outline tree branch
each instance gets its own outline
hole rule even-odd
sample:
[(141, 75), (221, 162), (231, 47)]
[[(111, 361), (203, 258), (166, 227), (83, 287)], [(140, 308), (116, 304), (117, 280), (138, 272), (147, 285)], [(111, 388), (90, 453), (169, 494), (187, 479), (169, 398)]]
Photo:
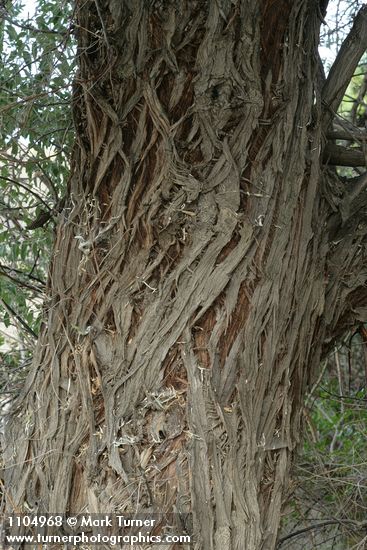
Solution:
[[(33, 275), (32, 274), (33, 271), (35, 267), (35, 265), (34, 265), (31, 270), (29, 274), (21, 270), (11, 267), (11, 268), (0, 263), (0, 270), (4, 270), (11, 271), (22, 276), (29, 278), (29, 279), (38, 283), (42, 286), (44, 287), (46, 286), (46, 282), (41, 279), (40, 278)], [(40, 253), (38, 253), (37, 258), (39, 254)]]
[(319, 9), (322, 16), (323, 19), (326, 16), (329, 0), (319, 0)]
[(33, 230), (37, 228), (44, 227), (57, 213), (61, 212), (65, 205), (66, 201), (66, 196), (58, 201), (53, 209), (47, 211), (43, 210), (38, 214), (37, 218), (27, 225), (27, 230)]
[(361, 142), (367, 142), (367, 132), (359, 130), (356, 126), (355, 131), (350, 131), (346, 129), (336, 129), (332, 130), (327, 133), (327, 138), (330, 140), (340, 140)]
[(366, 155), (361, 149), (353, 148), (348, 148), (329, 142), (326, 146), (324, 150), (323, 157), (323, 163), (325, 164), (337, 166), (360, 167), (366, 166)]
[(0, 179), (14, 184), (24, 189), (31, 194), (45, 206), (47, 210), (52, 211), (52, 209), (39, 194), (34, 191), (27, 185), (17, 180), (3, 176), (0, 176)]
[(317, 7), (318, 11), (318, 14), (320, 19), (323, 24), (326, 24), (325, 19), (326, 14), (329, 1), (330, 0), (319, 0), (319, 3)]
[(42, 293), (44, 289), (40, 288), (39, 288), (34, 285), (27, 283), (13, 276), (10, 269), (4, 269), (4, 266), (0, 265), (0, 275), (2, 275), (13, 281), (15, 284), (21, 287), (26, 288), (33, 291), (38, 293)]
[(28, 333), (36, 340), (37, 340), (38, 336), (26, 322), (19, 314), (17, 314), (15, 310), (2, 298), (1, 297), (1, 302), (10, 315), (19, 322)]
[(63, 32), (57, 31), (50, 29), (45, 30), (34, 27), (33, 25), (21, 23), (13, 19), (8, 15), (6, 10), (4, 6), (0, 6), (0, 15), (2, 19), (15, 26), (24, 30), (28, 30), (35, 33), (50, 34), (64, 36), (66, 36), (67, 32), (66, 30)]
[(325, 109), (323, 117), (323, 126), (325, 131), (328, 128), (342, 100), (346, 90), (362, 56), (365, 52), (367, 48), (367, 5), (361, 8), (356, 17), (352, 28), (342, 45), (335, 61), (331, 69), (322, 91), (322, 101)]
[(283, 543), (291, 538), (296, 537), (309, 531), (322, 528), (326, 526), (335, 525), (345, 525), (352, 526), (359, 530), (360, 529), (366, 529), (366, 522), (358, 522), (353, 520), (339, 519), (330, 520), (322, 521), (299, 530), (291, 533), (279, 539), (277, 544), (277, 548), (280, 548)]
[(327, 390), (327, 389), (322, 386), (320, 386), (320, 389), (332, 397), (333, 397), (340, 400), (347, 399), (354, 401), (364, 402), (365, 403), (366, 401), (366, 397), (360, 398), (349, 395), (342, 395), (336, 394)]

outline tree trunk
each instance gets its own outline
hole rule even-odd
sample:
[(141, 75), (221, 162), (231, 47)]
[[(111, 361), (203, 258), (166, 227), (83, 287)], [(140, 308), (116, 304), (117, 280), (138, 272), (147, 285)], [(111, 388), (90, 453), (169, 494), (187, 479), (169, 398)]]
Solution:
[(362, 270), (366, 227), (357, 214), (363, 201), (344, 200), (345, 190), (336, 174), (322, 166), (325, 124), (330, 126), (329, 113), (321, 99), (317, 47), (320, 21), (318, 8), (312, 0), (161, 1), (76, 0), (76, 26), (80, 69), (75, 79), (74, 108), (76, 143), (67, 203), (60, 217), (50, 273), (45, 320), (28, 379), (8, 421), (5, 437), (7, 511), (29, 509), (46, 512), (92, 513), (154, 511), (193, 513), (195, 549), (274, 550), (283, 502), (287, 496), (290, 466), (300, 436), (302, 404), (308, 381), (331, 344), (364, 314), (366, 269)]

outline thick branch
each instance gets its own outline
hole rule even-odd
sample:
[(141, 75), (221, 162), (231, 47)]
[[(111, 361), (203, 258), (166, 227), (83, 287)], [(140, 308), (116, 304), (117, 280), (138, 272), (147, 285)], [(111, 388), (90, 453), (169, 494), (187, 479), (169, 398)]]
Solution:
[(364, 152), (360, 149), (354, 148), (348, 148), (332, 143), (328, 143), (325, 148), (323, 156), (323, 162), (326, 164), (338, 166), (359, 167), (366, 166), (366, 156)]
[(322, 100), (325, 107), (326, 107), (323, 119), (324, 130), (328, 127), (340, 104), (349, 83), (362, 56), (367, 48), (367, 6), (363, 6), (359, 12), (356, 18), (352, 29), (343, 43), (336, 59), (332, 66), (322, 92)]
[(30, 223), (27, 227), (28, 230), (33, 230), (40, 227), (44, 227), (57, 213), (61, 212), (65, 205), (66, 200), (66, 196), (58, 201), (53, 209), (48, 211), (43, 210), (38, 214), (37, 218)]
[(327, 12), (327, 8), (328, 6), (329, 0), (319, 0), (319, 9), (322, 16), (322, 18), (324, 18)]
[(367, 142), (367, 133), (361, 131), (356, 128), (355, 131), (350, 131), (346, 129), (335, 129), (327, 133), (327, 138), (330, 140), (340, 140), (362, 142)]

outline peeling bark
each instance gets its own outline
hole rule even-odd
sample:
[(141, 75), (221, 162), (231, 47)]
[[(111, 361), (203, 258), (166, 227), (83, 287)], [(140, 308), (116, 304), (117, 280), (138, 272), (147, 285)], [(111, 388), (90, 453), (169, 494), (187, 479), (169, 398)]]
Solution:
[(77, 138), (68, 197), (59, 222), (49, 279), (49, 299), (45, 306), (45, 320), (28, 380), (9, 418), (5, 436), (7, 510), (22, 510), (26, 504), (38, 512), (99, 512), (162, 511), (193, 512), (196, 548), (270, 550), (275, 547), (282, 505), (287, 496), (290, 465), (300, 437), (302, 404), (306, 387), (333, 341), (347, 331), (366, 309), (365, 221), (354, 202), (353, 216), (341, 208), (347, 187), (322, 165), (323, 149), (321, 126), (326, 114), (316, 87), (319, 11), (311, 1), (283, 1), (281, 7), (268, 0), (164, 2), (76, 1), (80, 70), (75, 82), (74, 113)]

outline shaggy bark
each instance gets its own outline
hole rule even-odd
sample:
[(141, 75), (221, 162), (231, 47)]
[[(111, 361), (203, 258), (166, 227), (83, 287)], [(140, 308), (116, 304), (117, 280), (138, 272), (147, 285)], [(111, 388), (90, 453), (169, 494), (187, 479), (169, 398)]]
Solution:
[[(60, 217), (51, 268), (44, 324), (27, 381), (8, 421), (5, 437), (5, 485), (8, 511), (28, 508), (42, 512), (133, 512), (137, 510), (193, 512), (195, 549), (275, 549), (282, 504), (287, 495), (291, 461), (300, 437), (302, 404), (307, 384), (333, 342), (364, 316), (367, 304), (365, 254), (366, 220), (364, 210), (365, 185), (343, 182), (323, 164), (324, 136), (331, 127), (330, 109), (336, 110), (335, 96), (329, 98), (333, 75), (321, 94), (317, 50), (320, 19), (316, 2), (304, 0), (262, 0), (163, 2), (100, 0), (75, 1), (80, 70), (75, 80), (74, 111), (77, 140), (66, 207)], [(358, 19), (366, 34), (366, 7)]]

